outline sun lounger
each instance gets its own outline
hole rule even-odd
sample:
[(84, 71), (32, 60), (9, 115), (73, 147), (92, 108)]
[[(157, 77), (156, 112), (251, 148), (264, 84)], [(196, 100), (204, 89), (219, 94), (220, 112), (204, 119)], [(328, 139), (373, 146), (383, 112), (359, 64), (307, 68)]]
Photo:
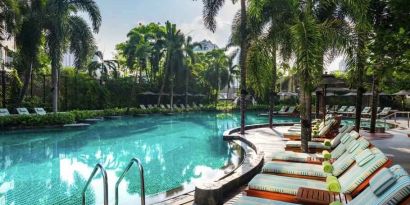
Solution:
[(371, 107), (366, 107), (362, 110), (361, 115), (368, 115), (370, 113), (371, 109)]
[(174, 104), (171, 106), (175, 109), (181, 109), (175, 104)]
[[(321, 199), (320, 204), (328, 204), (334, 201), (338, 201), (342, 199), (348, 199), (345, 201), (341, 201), (341, 204), (355, 205), (374, 204), (391, 204), (408, 205), (410, 202), (410, 175), (399, 165), (395, 165), (389, 168), (383, 168), (369, 180), (369, 186), (360, 193), (354, 198), (353, 198), (347, 194), (342, 197), (330, 197), (322, 196)], [(272, 200), (249, 196), (243, 196), (233, 203), (236, 205), (294, 205), (303, 203), (302, 199), (300, 198), (292, 200), (296, 203), (294, 203), (280, 201), (279, 197), (275, 198), (279, 200)], [(320, 192), (321, 194), (329, 196), (335, 196), (332, 192)], [(299, 188), (298, 192), (302, 190)]]
[(154, 107), (150, 104), (147, 105), (148, 109), (153, 109)]
[[(265, 174), (258, 174), (249, 182), (247, 191), (245, 190), (248, 196), (256, 196), (265, 198), (290, 202), (296, 202), (296, 196), (299, 188), (303, 187), (328, 191), (328, 186), (325, 181), (321, 181), (309, 179), (304, 179), (284, 176)], [(354, 197), (359, 193), (364, 190), (369, 183), (370, 178), (382, 168), (390, 166), (392, 161), (387, 158), (379, 149), (372, 147), (374, 148), (364, 150), (355, 157), (355, 163), (350, 168), (337, 178), (338, 184), (340, 184), (340, 193), (346, 194), (350, 194)]]
[(339, 106), (337, 105), (333, 105), (330, 109), (330, 110), (327, 111), (331, 113), (332, 113), (336, 112)]
[(188, 109), (191, 109), (191, 106), (188, 104), (187, 103), (185, 107)]
[(384, 109), (379, 113), (376, 115), (381, 116), (385, 116), (389, 114), (390, 114), (391, 108), (392, 107), (384, 107), (386, 108), (382, 108)]
[(170, 104), (166, 104), (166, 108), (168, 109), (172, 109), (171, 108)]
[[(272, 158), (272, 160), (277, 161), (288, 161), (299, 162), (308, 163), (321, 164), (323, 161), (323, 157), (324, 159), (323, 153), (304, 153), (292, 151), (286, 151), (282, 152), (276, 153), (275, 154)], [(340, 144), (334, 149), (330, 151), (331, 156), (331, 160), (337, 159), (338, 158), (346, 151), (347, 147), (348, 144), (352, 141), (359, 138), (359, 134), (352, 135), (350, 132), (343, 137)], [(300, 151), (300, 147), (299, 150), (297, 151)]]
[(201, 104), (199, 104), (199, 107), (201, 108), (205, 107)]
[[(313, 152), (320, 152), (323, 150), (332, 150), (336, 148), (340, 143), (345, 134), (353, 132), (353, 133), (358, 136), (360, 135), (356, 132), (351, 130), (355, 127), (346, 125), (341, 128), (340, 129), (338, 134), (331, 140), (330, 141), (330, 146), (325, 145), (323, 140), (321, 138), (320, 140), (314, 139), (312, 140), (318, 140), (316, 141), (312, 141), (308, 142), (308, 146), (312, 153)], [(290, 151), (296, 149), (300, 150), (301, 145), (301, 141), (287, 141), (285, 150)]]
[(10, 114), (7, 108), (0, 108), (0, 117), (3, 116), (9, 116)]
[(144, 107), (146, 106), (141, 104), (139, 105), (141, 109), (146, 110), (148, 108)]
[(285, 113), (288, 108), (287, 106), (282, 106), (281, 109), (276, 113)]
[(337, 113), (340, 113), (346, 111), (347, 107), (348, 106), (341, 106), (337, 111)]
[(185, 110), (186, 109), (184, 105), (185, 104), (180, 104), (181, 109)]
[(342, 114), (351, 115), (355, 114), (355, 106), (349, 106), (345, 112), (341, 112)]
[(18, 114), (21, 115), (30, 115), (29, 110), (28, 112), (27, 108), (16, 108)]
[(45, 110), (43, 109), (45, 108), (34, 108), (35, 113), (39, 115), (46, 115), (47, 114)]
[(193, 108), (197, 109), (198, 107), (194, 102), (192, 105)]
[[(331, 120), (327, 120), (324, 124), (322, 121), (321, 126), (319, 126), (319, 129), (316, 134), (313, 131), (312, 133), (312, 137), (319, 138), (330, 138), (332, 137), (332, 133), (331, 131), (340, 124), (340, 118), (339, 120), (333, 119), (329, 119)], [(288, 138), (290, 140), (300, 140), (301, 133), (299, 128), (299, 130), (288, 130), (288, 132), (284, 133), (284, 138)]]
[(286, 162), (280, 161), (268, 162), (263, 166), (262, 171), (264, 173), (273, 173), (277, 175), (289, 176), (293, 177), (304, 178), (316, 179), (320, 180), (330, 175), (338, 177), (348, 169), (355, 161), (355, 156), (359, 154), (364, 150), (369, 147), (370, 143), (364, 138), (359, 138), (358, 140), (354, 140), (350, 142), (347, 146), (347, 150), (329, 166), (329, 171), (325, 172), (322, 164), (311, 164), (307, 166), (306, 163)]
[(290, 115), (294, 113), (296, 108), (293, 106), (290, 107), (286, 110), (288, 111), (283, 112), (279, 111), (278, 114), (281, 115)]
[(166, 109), (166, 107), (162, 104), (160, 104), (160, 108), (162, 109)]

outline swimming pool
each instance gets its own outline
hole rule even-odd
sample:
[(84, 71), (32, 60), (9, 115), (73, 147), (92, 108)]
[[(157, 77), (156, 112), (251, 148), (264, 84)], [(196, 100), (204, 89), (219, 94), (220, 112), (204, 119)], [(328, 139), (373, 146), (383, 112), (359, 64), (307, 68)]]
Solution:
[[(17, 132), (0, 134), (0, 204), (14, 205), (57, 204), (81, 204), (81, 191), (96, 163), (100, 162), (106, 168), (108, 176), (110, 204), (114, 203), (114, 187), (116, 181), (131, 158), (135, 157), (140, 158), (144, 167), (147, 199), (148, 203), (157, 202), (174, 195), (193, 190), (195, 182), (214, 179), (224, 175), (225, 170), (220, 168), (232, 169), (240, 162), (240, 150), (222, 140), (222, 135), (225, 130), (239, 126), (240, 120), (240, 114), (193, 113), (170, 116), (156, 115), (100, 122), (85, 130), (73, 130)], [(139, 178), (137, 169), (133, 166), (120, 187), (120, 204), (132, 204), (139, 203)], [(96, 177), (87, 193), (87, 204), (103, 204), (101, 174)], [(267, 117), (258, 117), (255, 112), (247, 115), (247, 124), (266, 123)], [(282, 117), (275, 118), (275, 122), (295, 122), (299, 119)]]

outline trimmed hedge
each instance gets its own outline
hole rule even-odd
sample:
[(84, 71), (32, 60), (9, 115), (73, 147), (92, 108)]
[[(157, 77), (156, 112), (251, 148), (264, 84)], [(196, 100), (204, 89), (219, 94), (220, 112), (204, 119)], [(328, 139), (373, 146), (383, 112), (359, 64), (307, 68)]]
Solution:
[(0, 117), (0, 127), (27, 127), (55, 125), (61, 125), (73, 123), (75, 122), (75, 118), (73, 114), (71, 113), (49, 113), (51, 114), (43, 115), (16, 115), (6, 116)]

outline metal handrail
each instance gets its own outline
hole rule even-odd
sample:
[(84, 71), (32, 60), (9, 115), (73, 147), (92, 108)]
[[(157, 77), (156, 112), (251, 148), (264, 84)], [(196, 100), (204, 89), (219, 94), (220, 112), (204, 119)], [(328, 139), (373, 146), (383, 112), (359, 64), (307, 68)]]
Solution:
[(384, 123), (386, 123), (387, 119), (393, 116), (394, 116), (394, 122), (396, 122), (397, 116), (397, 114), (407, 114), (408, 127), (410, 127), (410, 111), (399, 111), (392, 113), (380, 119), (384, 120)]
[(106, 171), (103, 166), (99, 163), (94, 167), (94, 168), (84, 188), (82, 192), (82, 205), (85, 205), (86, 203), (85, 194), (88, 187), (96, 174), (99, 169), (101, 173), (103, 178), (103, 182), (104, 200), (104, 205), (108, 205), (108, 180)]
[(145, 193), (144, 178), (144, 174), (143, 167), (139, 159), (135, 158), (132, 158), (122, 174), (117, 181), (115, 187), (115, 205), (118, 205), (118, 197), (119, 199), (118, 189), (121, 182), (132, 166), (135, 162), (138, 166), (140, 175), (141, 185), (141, 205), (145, 205)]

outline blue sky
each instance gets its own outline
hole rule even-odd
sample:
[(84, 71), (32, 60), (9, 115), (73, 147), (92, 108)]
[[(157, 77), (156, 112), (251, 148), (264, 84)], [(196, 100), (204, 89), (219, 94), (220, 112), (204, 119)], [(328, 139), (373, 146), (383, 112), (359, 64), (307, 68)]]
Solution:
[(195, 41), (200, 41), (204, 39), (209, 39), (221, 47), (226, 45), (231, 31), (231, 24), (233, 17), (239, 8), (239, 5), (232, 5), (231, 1), (227, 0), (225, 5), (220, 12), (217, 18), (218, 22), (217, 31), (213, 33), (206, 29), (202, 21), (202, 0), (195, 1), (191, 0), (96, 0), (102, 15), (102, 25), (99, 33), (95, 35), (96, 41), (99, 48), (103, 52), (106, 59), (113, 57), (115, 50), (115, 45), (126, 40), (126, 35), (130, 29), (141, 23), (145, 23), (156, 22), (163, 23), (168, 20), (176, 24), (178, 28), (182, 30), (185, 34), (192, 36)]

